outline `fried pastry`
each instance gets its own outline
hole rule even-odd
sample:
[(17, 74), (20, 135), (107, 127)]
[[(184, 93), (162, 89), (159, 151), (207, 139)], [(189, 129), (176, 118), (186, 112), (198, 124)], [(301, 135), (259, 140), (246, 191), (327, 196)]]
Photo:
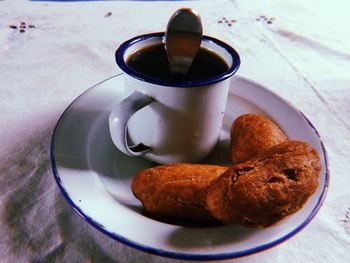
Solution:
[(202, 223), (216, 221), (206, 208), (206, 197), (207, 189), (211, 182), (219, 177), (222, 173), (226, 171), (227, 167), (212, 165), (177, 163), (158, 166), (144, 170), (138, 173), (133, 179), (131, 188), (134, 194), (142, 203), (147, 214), (158, 219), (166, 219), (193, 222), (200, 222)]
[(235, 163), (239, 163), (244, 162), (250, 159), (258, 154), (263, 152), (274, 145), (278, 144), (287, 140), (287, 137), (281, 129), (269, 119), (265, 117), (259, 115), (253, 114), (246, 114), (238, 117), (233, 123), (231, 127), (230, 133), (231, 137), (231, 160)]
[(226, 224), (240, 224), (252, 227), (266, 227), (276, 222), (286, 216), (300, 209), (308, 199), (315, 191), (318, 185), (318, 179), (321, 168), (320, 159), (317, 151), (308, 144), (304, 142), (296, 141), (287, 141), (272, 147), (252, 160), (230, 167), (224, 174), (214, 181), (208, 189), (207, 200), (207, 207), (214, 217)]

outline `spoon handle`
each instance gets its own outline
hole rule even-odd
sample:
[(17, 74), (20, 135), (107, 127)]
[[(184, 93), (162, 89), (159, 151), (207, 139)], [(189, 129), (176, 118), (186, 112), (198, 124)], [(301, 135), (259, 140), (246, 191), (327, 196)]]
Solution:
[(201, 20), (199, 16), (196, 12), (189, 8), (183, 8), (178, 10), (173, 14), (168, 23), (165, 36), (165, 43), (169, 65), (170, 71), (173, 74), (178, 74), (185, 75), (188, 71), (197, 52), (200, 46), (202, 38), (202, 25)]

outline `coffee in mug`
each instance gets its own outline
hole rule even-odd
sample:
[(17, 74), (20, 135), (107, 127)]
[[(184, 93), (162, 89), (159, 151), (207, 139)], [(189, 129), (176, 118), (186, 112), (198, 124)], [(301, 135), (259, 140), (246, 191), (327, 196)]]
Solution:
[(164, 43), (156, 44), (155, 45), (147, 46), (135, 52), (128, 57), (126, 62), (130, 67), (144, 75), (156, 78), (174, 81), (187, 81), (202, 80), (217, 76), (228, 70), (228, 65), (223, 58), (214, 52), (206, 48), (202, 47), (199, 49), (195, 57), (187, 74), (183, 75), (175, 75), (170, 72), (166, 50)]

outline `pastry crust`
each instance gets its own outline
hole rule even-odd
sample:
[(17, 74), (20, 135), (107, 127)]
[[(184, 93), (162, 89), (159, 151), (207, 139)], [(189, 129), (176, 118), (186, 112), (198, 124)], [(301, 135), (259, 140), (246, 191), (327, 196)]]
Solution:
[(200, 222), (202, 223), (216, 221), (206, 208), (206, 199), (207, 189), (212, 181), (216, 179), (229, 168), (215, 165), (197, 164), (177, 163), (175, 164), (170, 164), (153, 167), (140, 172), (134, 177), (131, 188), (134, 194), (142, 203), (147, 214), (158, 219), (169, 220), (179, 220), (191, 222)]
[(308, 144), (304, 142), (296, 141), (287, 141), (273, 147), (253, 159), (246, 162), (232, 166), (209, 187), (206, 201), (208, 209), (214, 217), (226, 224), (240, 224), (252, 227), (265, 227), (300, 209), (315, 191), (318, 185), (318, 180), (321, 169), (320, 159), (317, 151)]
[(287, 140), (287, 137), (284, 133), (279, 127), (266, 117), (254, 114), (246, 114), (238, 117), (233, 123), (230, 130), (231, 138), (231, 160), (235, 163), (239, 163), (244, 162), (265, 151), (271, 147), (275, 145), (283, 142)]

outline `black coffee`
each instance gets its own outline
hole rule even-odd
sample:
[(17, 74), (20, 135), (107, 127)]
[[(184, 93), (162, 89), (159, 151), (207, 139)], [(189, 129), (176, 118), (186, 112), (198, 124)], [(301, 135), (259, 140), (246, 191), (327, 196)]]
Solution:
[(229, 68), (226, 62), (217, 54), (205, 48), (201, 47), (198, 52), (187, 74), (181, 77), (172, 75), (170, 72), (165, 48), (164, 44), (155, 44), (157, 45), (148, 46), (135, 52), (129, 56), (126, 63), (135, 70), (145, 75), (169, 81), (186, 81), (203, 80), (222, 74)]

